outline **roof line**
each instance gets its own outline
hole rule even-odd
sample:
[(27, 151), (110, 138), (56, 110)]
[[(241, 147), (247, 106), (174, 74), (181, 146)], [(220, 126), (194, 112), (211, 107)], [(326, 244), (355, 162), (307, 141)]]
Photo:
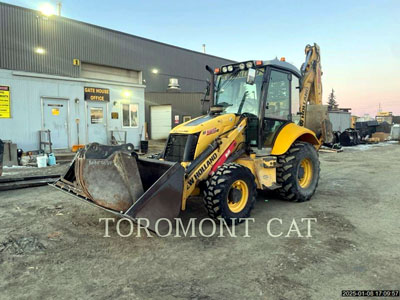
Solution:
[[(175, 48), (181, 50), (198, 54), (205, 56), (212, 57), (229, 61), (233, 62), (237, 62), (236, 61), (229, 59), (205, 53), (173, 45), (142, 37), (128, 33), (113, 29), (104, 27), (98, 25), (92, 24), (77, 20), (61, 16), (55, 15), (51, 16), (54, 17), (61, 18), (63, 19), (74, 22), (101, 29), (120, 34), (139, 39), (169, 47)], [(0, 2), (0, 6), (1, 5), (9, 6), (28, 11), (35, 12), (40, 14), (40, 11), (37, 10), (11, 4), (2, 2)]]

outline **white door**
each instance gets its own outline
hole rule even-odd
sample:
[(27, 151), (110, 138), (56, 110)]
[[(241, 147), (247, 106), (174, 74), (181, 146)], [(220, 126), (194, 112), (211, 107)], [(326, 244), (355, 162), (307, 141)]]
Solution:
[(101, 144), (107, 144), (107, 118), (106, 120), (107, 112), (107, 108), (106, 103), (92, 102), (87, 102), (87, 110), (88, 118), (87, 116), (88, 138), (88, 143), (92, 143), (95, 142)]
[(45, 130), (50, 130), (50, 135), (53, 149), (68, 149), (68, 100), (48, 99), (43, 99), (43, 126)]
[(168, 136), (171, 129), (172, 117), (172, 112), (171, 105), (162, 105), (158, 106), (151, 106), (150, 112), (151, 116), (151, 139), (167, 139)]

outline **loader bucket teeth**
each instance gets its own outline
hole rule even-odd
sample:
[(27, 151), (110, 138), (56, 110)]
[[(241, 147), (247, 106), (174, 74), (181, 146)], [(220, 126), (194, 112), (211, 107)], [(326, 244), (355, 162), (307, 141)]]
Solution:
[[(184, 169), (181, 164), (150, 159), (139, 159), (133, 151), (133, 145), (129, 144), (118, 146), (107, 146), (94, 143), (79, 151), (66, 174), (60, 179), (53, 186), (97, 206), (124, 217), (128, 217), (136, 221), (137, 218), (146, 218), (146, 222), (141, 222), (141, 226), (147, 226), (155, 231), (157, 221), (161, 218), (172, 220), (179, 215), (182, 197)], [(159, 222), (158, 232), (162, 232), (167, 229), (161, 227), (162, 223), (167, 226), (167, 222)]]

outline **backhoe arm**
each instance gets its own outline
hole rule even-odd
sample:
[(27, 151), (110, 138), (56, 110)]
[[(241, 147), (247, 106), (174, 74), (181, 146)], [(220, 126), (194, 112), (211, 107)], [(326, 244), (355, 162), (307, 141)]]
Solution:
[(305, 49), (306, 59), (301, 68), (301, 72), (300, 95), (300, 108), (301, 116), (299, 124), (301, 126), (305, 125), (307, 103), (311, 104), (322, 105), (322, 84), (321, 79), (322, 71), (321, 73), (320, 52), (320, 48), (315, 42), (314, 45), (307, 45)]
[(315, 42), (314, 45), (307, 45), (305, 49), (306, 59), (301, 68), (300, 89), (300, 118), (299, 125), (312, 130), (317, 136), (321, 145), (322, 143), (329, 144), (333, 143), (333, 138), (332, 125), (329, 119), (327, 108), (322, 102), (322, 84), (321, 77), (322, 73), (321, 69), (320, 52), (320, 48)]

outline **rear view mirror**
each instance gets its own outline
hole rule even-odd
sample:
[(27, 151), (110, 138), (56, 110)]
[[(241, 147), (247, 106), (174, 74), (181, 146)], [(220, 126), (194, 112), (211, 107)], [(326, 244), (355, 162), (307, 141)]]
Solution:
[(252, 85), (255, 83), (256, 71), (255, 69), (251, 68), (249, 70), (248, 68), (247, 80), (246, 78), (246, 83)]

